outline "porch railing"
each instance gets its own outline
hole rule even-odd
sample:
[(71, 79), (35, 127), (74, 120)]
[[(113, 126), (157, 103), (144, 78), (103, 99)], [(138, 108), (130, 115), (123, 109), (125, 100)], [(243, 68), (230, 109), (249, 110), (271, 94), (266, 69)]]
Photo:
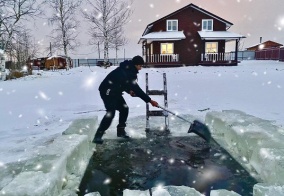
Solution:
[(206, 53), (202, 53), (201, 56), (201, 61), (208, 61), (212, 62), (219, 61), (231, 61), (235, 60), (235, 54), (233, 53)]
[(179, 60), (179, 54), (151, 54), (153, 55), (148, 55), (146, 59), (147, 62), (150, 63), (163, 63), (178, 62)]

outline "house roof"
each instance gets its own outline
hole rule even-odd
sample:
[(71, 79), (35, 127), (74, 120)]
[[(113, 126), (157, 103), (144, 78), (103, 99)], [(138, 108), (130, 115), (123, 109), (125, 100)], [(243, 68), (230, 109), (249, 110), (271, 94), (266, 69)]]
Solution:
[(199, 35), (200, 35), (201, 39), (206, 40), (224, 40), (228, 41), (235, 40), (242, 38), (245, 38), (245, 36), (235, 33), (227, 31), (198, 31)]
[(280, 47), (284, 45), (270, 40), (267, 41), (263, 42), (252, 46), (247, 48), (248, 50), (254, 48), (260, 47), (261, 50), (261, 48), (274, 47)]
[(148, 33), (151, 28), (152, 27), (154, 23), (158, 22), (167, 18), (178, 13), (179, 12), (183, 11), (183, 10), (188, 8), (190, 7), (195, 9), (201, 12), (218, 20), (226, 24), (227, 27), (229, 27), (233, 25), (234, 24), (216, 15), (201, 8), (191, 3), (191, 4), (188, 5), (174, 12), (171, 12), (173, 13), (167, 15), (162, 18), (155, 21), (147, 25), (147, 26), (142, 35), (143, 36)]
[(145, 40), (150, 41), (148, 42), (155, 41), (160, 41), (175, 40), (179, 40), (184, 39), (186, 38), (183, 32), (184, 31), (170, 31), (164, 32), (160, 31), (162, 32), (153, 32), (145, 35), (141, 37), (138, 43), (142, 43)]

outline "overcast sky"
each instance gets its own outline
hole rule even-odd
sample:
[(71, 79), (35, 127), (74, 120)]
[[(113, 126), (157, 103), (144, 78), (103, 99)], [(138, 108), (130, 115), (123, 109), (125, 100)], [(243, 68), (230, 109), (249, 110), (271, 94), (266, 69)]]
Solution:
[[(279, 43), (284, 44), (284, 0), (134, 0), (132, 7), (134, 11), (129, 23), (125, 26), (125, 35), (129, 42), (119, 53), (119, 57), (124, 58), (124, 48), (126, 57), (131, 57), (135, 55), (141, 55), (142, 51), (141, 47), (138, 43), (138, 41), (146, 27), (150, 23), (175, 11), (191, 3), (192, 3), (234, 24), (229, 30), (229, 31), (241, 34), (247, 37), (247, 38), (243, 40), (243, 49), (259, 43), (261, 36), (263, 41), (271, 40)], [(73, 52), (72, 58), (98, 58), (97, 51), (87, 46), (88, 37), (87, 30), (88, 27), (82, 22), (83, 26), (81, 28), (80, 40), (84, 45)], [(37, 32), (42, 32), (36, 37), (44, 45), (50, 43), (43, 30), (48, 27), (45, 22), (39, 21), (35, 28)], [(114, 53), (110, 52), (110, 58), (115, 57)]]

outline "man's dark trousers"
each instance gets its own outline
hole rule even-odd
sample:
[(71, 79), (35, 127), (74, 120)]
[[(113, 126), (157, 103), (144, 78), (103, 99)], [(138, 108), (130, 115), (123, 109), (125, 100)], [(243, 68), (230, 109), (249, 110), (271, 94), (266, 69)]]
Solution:
[(129, 109), (122, 95), (108, 95), (101, 93), (100, 94), (100, 95), (104, 103), (106, 109), (106, 113), (101, 122), (97, 131), (96, 136), (101, 138), (104, 133), (110, 126), (113, 119), (115, 115), (115, 111), (118, 110), (119, 112), (119, 123), (117, 126), (117, 128), (123, 128), (123, 130), (126, 126), (126, 122), (128, 117)]

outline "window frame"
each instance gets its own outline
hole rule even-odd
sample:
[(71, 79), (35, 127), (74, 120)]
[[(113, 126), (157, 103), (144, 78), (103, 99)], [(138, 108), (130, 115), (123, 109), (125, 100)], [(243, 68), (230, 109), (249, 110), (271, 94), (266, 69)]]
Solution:
[[(166, 20), (167, 31), (178, 31), (178, 20), (176, 19), (172, 19), (170, 20)], [(173, 25), (172, 24), (174, 22), (176, 22), (176, 30), (174, 30), (172, 29)], [(170, 21), (171, 23), (171, 25), (169, 25), (169, 23)], [(168, 28), (171, 27), (171, 29)]]
[[(205, 53), (208, 53), (206, 54), (211, 53), (218, 53), (218, 47), (219, 43), (217, 42), (205, 42)], [(216, 43), (216, 52), (207, 52), (207, 44), (214, 44), (212, 43)], [(211, 48), (212, 48), (212, 47), (211, 46)]]
[[(202, 19), (202, 31), (213, 31), (214, 27), (213, 29), (213, 19)], [(212, 23), (212, 29), (208, 29), (208, 21), (211, 21)], [(207, 22), (206, 29), (204, 27), (204, 23)]]
[[(174, 54), (174, 43), (173, 42), (170, 42), (166, 43), (160, 43), (160, 54), (163, 55), (170, 55)], [(172, 53), (162, 53), (162, 45), (168, 45), (171, 44), (172, 46)]]

